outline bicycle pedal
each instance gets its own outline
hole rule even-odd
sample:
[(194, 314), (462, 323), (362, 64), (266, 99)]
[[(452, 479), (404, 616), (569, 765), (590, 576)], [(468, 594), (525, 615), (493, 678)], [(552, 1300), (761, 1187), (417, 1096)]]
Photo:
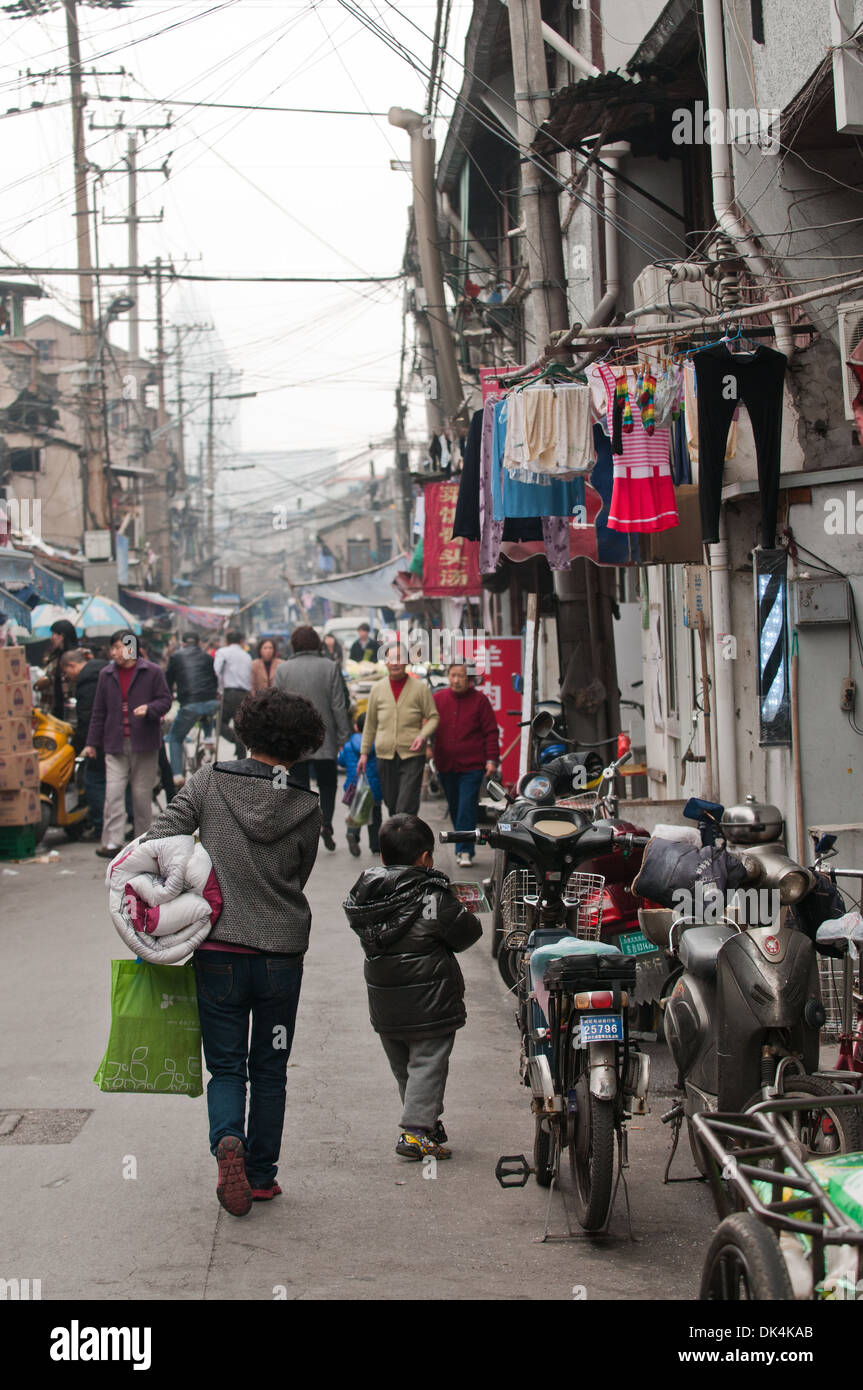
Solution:
[(500, 1156), (495, 1168), (495, 1176), (500, 1186), (506, 1188), (522, 1187), (526, 1186), (534, 1169), (530, 1165), (524, 1155), (514, 1155)]

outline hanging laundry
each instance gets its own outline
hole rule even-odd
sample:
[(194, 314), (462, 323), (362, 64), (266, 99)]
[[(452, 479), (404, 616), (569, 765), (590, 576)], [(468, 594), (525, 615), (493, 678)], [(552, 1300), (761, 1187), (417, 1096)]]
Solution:
[(511, 393), (504, 468), (521, 482), (546, 484), (553, 476), (587, 473), (593, 463), (590, 393), (586, 385), (556, 383), (550, 386), (526, 387)]
[[(692, 482), (698, 482), (697, 467), (699, 460), (697, 402), (697, 386), (693, 362), (690, 358), (683, 368), (684, 390), (684, 407), (687, 449), (692, 466)], [(737, 421), (739, 410), (739, 405), (734, 412), (725, 451), (725, 462), (735, 458), (737, 452), (738, 430)]]
[(693, 476), (686, 436), (686, 421), (682, 415), (670, 425), (671, 441), (672, 476), (675, 485), (690, 484), (696, 481)]
[(651, 436), (642, 428), (640, 407), (634, 397), (635, 373), (632, 368), (624, 368), (617, 377), (607, 363), (599, 362), (590, 371), (598, 375), (605, 389), (606, 416), (610, 428), (612, 453), (617, 453), (613, 468), (613, 489), (607, 525), (613, 530), (629, 532), (649, 532), (665, 530), (679, 524), (670, 468), (670, 440), (668, 429), (655, 429)]
[(672, 361), (666, 361), (657, 373), (654, 402), (654, 423), (657, 428), (670, 428), (679, 419), (683, 412), (684, 391), (682, 369)]
[(543, 387), (518, 391), (523, 417), (524, 443), (524, 469), (535, 472), (551, 472), (556, 466), (556, 425), (555, 396), (552, 390)]
[(703, 539), (708, 544), (718, 541), (725, 445), (734, 410), (741, 403), (747, 407), (755, 441), (761, 508), (761, 545), (769, 550), (774, 547), (781, 462), (781, 435), (784, 383), (787, 360), (784, 354), (759, 344), (753, 353), (732, 353), (723, 342), (694, 353), (694, 367), (697, 389), (699, 460), (699, 486)]
[(588, 491), (588, 518), (590, 519), (590, 493), (598, 497), (601, 504), (594, 518), (596, 541), (596, 559), (598, 563), (622, 565), (639, 562), (639, 539), (637, 534), (608, 529), (608, 524), (614, 481), (614, 462), (609, 438), (599, 424), (595, 424), (593, 432), (596, 460), (590, 479)]
[(480, 541), (480, 510), (479, 505), (480, 471), (483, 410), (479, 410), (472, 416), (462, 452), (462, 466), (453, 532), (453, 538), (460, 537), (476, 541)]

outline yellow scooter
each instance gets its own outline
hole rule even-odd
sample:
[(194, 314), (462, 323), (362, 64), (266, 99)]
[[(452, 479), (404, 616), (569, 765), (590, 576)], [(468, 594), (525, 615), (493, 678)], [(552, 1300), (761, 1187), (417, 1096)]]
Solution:
[(34, 710), (32, 714), (33, 740), (39, 762), (41, 821), (38, 834), (41, 841), (49, 828), (55, 826), (64, 830), (68, 838), (74, 840), (80, 838), (87, 826), (88, 810), (83, 794), (84, 759), (76, 756), (73, 744), (73, 729), (71, 725), (41, 710)]

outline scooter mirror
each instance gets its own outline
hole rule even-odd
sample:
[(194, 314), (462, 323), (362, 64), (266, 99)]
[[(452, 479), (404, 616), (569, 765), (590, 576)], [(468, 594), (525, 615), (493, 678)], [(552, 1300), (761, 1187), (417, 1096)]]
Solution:
[(492, 800), (497, 801), (506, 801), (506, 792), (504, 788), (500, 783), (493, 779), (489, 779), (486, 785), (488, 793)]
[(545, 738), (551, 733), (554, 726), (554, 716), (549, 710), (543, 710), (536, 714), (531, 723), (531, 729), (535, 737), (540, 738)]

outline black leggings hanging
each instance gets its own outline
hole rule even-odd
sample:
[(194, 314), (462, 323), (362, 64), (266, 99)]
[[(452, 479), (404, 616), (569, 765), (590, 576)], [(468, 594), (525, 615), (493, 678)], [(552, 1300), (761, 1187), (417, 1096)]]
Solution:
[(784, 377), (787, 363), (784, 354), (760, 345), (753, 354), (731, 353), (723, 343), (697, 352), (693, 357), (697, 391), (699, 460), (699, 493), (703, 542), (718, 542), (722, 483), (727, 436), (735, 408), (742, 403), (748, 410), (755, 442), (761, 509), (761, 545), (769, 550), (774, 546), (779, 488)]

